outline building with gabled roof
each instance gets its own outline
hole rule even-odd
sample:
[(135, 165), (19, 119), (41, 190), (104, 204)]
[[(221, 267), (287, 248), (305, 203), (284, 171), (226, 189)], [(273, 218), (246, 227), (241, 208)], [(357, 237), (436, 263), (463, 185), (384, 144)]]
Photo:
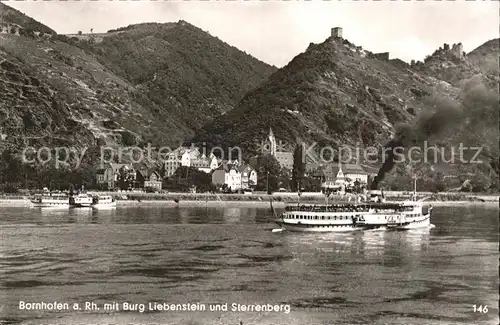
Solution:
[(152, 189), (156, 191), (161, 191), (163, 182), (161, 176), (156, 170), (152, 169), (144, 168), (136, 170), (136, 188), (147, 189)]
[(100, 189), (113, 190), (118, 187), (118, 182), (120, 174), (120, 169), (124, 168), (133, 169), (132, 164), (111, 163), (107, 163), (102, 166), (97, 170), (96, 175), (96, 181), (97, 185)]
[(225, 185), (233, 191), (237, 190), (242, 189), (242, 184), (241, 173), (236, 165), (229, 164), (223, 163), (212, 172), (212, 183), (216, 186), (221, 187)]
[(202, 155), (197, 148), (192, 148), (180, 147), (167, 154), (164, 164), (165, 176), (168, 177), (172, 176), (175, 172), (180, 166), (193, 167), (197, 169), (206, 173), (209, 173), (213, 170), (219, 166), (219, 162), (212, 152), (208, 157), (203, 153)]
[(216, 186), (221, 187), (225, 185), (233, 191), (244, 189), (249, 189), (257, 184), (257, 172), (250, 166), (246, 164), (242, 164), (225, 161), (223, 161), (218, 168), (215, 169), (212, 173), (212, 183)]
[(313, 176), (320, 178), (322, 181), (322, 188), (340, 188), (344, 186), (351, 186), (357, 181), (363, 186), (367, 185), (369, 180), (369, 176), (373, 173), (368, 172), (359, 164), (353, 164), (347, 163), (345, 164), (334, 163), (330, 164), (324, 165), (317, 169)]
[(268, 137), (269, 147), (269, 154), (270, 154), (275, 157), (281, 167), (290, 170), (294, 169), (293, 168), (293, 152), (286, 151), (282, 151), (280, 150), (284, 148), (278, 148), (278, 145), (272, 129), (270, 128)]
[(239, 166), (239, 170), (241, 174), (242, 186), (243, 189), (248, 189), (253, 187), (257, 185), (257, 174), (256, 170), (251, 167), (250, 165), (246, 164), (242, 164)]

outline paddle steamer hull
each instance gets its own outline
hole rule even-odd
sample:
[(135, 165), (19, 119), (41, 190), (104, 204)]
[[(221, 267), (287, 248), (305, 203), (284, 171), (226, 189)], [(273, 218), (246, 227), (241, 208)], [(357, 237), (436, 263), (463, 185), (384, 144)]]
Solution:
[(56, 209), (65, 208), (65, 209), (69, 208), (69, 202), (33, 202), (32, 200), (31, 205), (32, 207), (37, 208), (45, 208)]
[(109, 196), (97, 196), (93, 198), (92, 207), (94, 209), (98, 209), (103, 210), (108, 209), (112, 209), (116, 208), (116, 201), (113, 197)]
[(305, 232), (343, 232), (359, 230), (387, 229), (390, 230), (401, 230), (428, 227), (430, 226), (430, 212), (432, 208), (425, 214), (422, 210), (422, 202), (406, 201), (405, 202), (361, 205), (341, 205), (321, 206), (315, 205), (291, 206), (287, 207), (280, 217), (276, 219), (276, 223), (283, 229), (292, 231)]
[(300, 232), (348, 232), (357, 230), (361, 229), (357, 227), (352, 223), (336, 224), (320, 224), (298, 223), (294, 223), (284, 222), (281, 220), (277, 220), (276, 223), (282, 228), (289, 231)]
[(405, 223), (388, 225), (388, 229), (399, 230), (405, 230), (422, 228), (426, 228), (430, 227), (431, 223), (430, 222), (430, 213), (429, 213), (413, 220), (404, 222)]
[(116, 202), (112, 202), (108, 203), (101, 203), (93, 204), (92, 207), (94, 209), (104, 210), (105, 209), (115, 209), (116, 207)]
[(40, 196), (34, 198), (30, 200), (31, 202), (31, 207), (38, 208), (48, 208), (52, 209), (65, 208), (69, 208), (70, 203), (69, 202), (69, 197), (59, 196)]

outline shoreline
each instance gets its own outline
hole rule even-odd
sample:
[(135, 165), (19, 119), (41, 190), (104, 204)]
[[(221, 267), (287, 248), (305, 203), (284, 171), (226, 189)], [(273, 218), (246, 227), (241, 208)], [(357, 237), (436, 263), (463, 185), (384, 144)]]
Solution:
[[(178, 203), (171, 201), (156, 201), (152, 200), (148, 201), (127, 201), (117, 201), (117, 207), (158, 206), (183, 207), (202, 207), (206, 206), (211, 207), (270, 207), (270, 201), (205, 201), (185, 200)], [(423, 205), (444, 206), (452, 206), (475, 205), (498, 205), (499, 201), (425, 201)], [(277, 208), (284, 208), (286, 202), (273, 201), (273, 206)], [(321, 204), (324, 202), (303, 202), (306, 203), (316, 203)]]
[[(148, 193), (88, 192), (97, 195), (111, 195), (115, 197), (117, 202), (117, 207), (163, 206), (170, 207), (270, 207), (270, 200), (275, 207), (284, 207), (285, 204), (295, 204), (299, 201), (299, 197), (295, 194), (291, 193), (274, 193), (270, 195), (264, 193), (242, 194), (185, 193), (164, 193), (160, 194)], [(499, 205), (499, 195), (493, 195), (462, 193), (436, 193), (429, 195), (425, 192), (418, 193), (421, 198), (425, 198), (424, 205), (445, 206), (474, 205)], [(27, 196), (5, 196), (0, 196), (0, 208), (5, 207), (31, 207), (31, 202)], [(318, 193), (309, 193), (300, 197), (301, 204), (325, 204), (325, 197)], [(329, 198), (329, 203), (347, 203), (350, 196), (340, 195), (336, 195)], [(401, 201), (409, 197), (396, 192), (391, 195), (386, 195), (387, 201)]]
[[(155, 206), (172, 207), (181, 207), (183, 208), (190, 207), (270, 207), (270, 201), (262, 199), (260, 200), (198, 200), (180, 199), (177, 203), (172, 199), (163, 200), (117, 200), (117, 208), (136, 207), (151, 207)], [(443, 206), (448, 206), (483, 205), (490, 206), (495, 205), (499, 206), (499, 201), (498, 200), (434, 200), (424, 201), (424, 205)], [(0, 208), (21, 207), (31, 207), (30, 201), (26, 199), (0, 199)], [(277, 208), (283, 208), (288, 203), (290, 205), (298, 201), (292, 200), (287, 201), (283, 200), (273, 200), (273, 206)], [(324, 204), (324, 200), (303, 200), (302, 202), (306, 204)], [(331, 203), (336, 202), (332, 200)]]

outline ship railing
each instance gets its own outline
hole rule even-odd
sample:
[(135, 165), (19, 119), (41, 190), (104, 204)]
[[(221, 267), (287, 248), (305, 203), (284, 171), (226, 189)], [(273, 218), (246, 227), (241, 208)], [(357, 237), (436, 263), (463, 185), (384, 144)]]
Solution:
[(368, 208), (364, 206), (360, 206), (358, 207), (354, 206), (344, 207), (331, 205), (333, 206), (289, 206), (285, 208), (285, 211), (290, 212), (364, 212), (368, 211)]

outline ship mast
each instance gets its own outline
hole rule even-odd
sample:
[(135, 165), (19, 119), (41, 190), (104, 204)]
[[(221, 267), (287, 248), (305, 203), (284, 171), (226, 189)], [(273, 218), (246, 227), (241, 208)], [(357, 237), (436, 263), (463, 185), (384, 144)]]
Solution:
[(415, 173), (413, 177), (414, 181), (414, 189), (413, 194), (415, 202), (417, 199), (417, 177)]
[(298, 202), (297, 200), (298, 206), (300, 206), (300, 198), (301, 194), (300, 189), (300, 182), (298, 182), (297, 185), (297, 192)]

